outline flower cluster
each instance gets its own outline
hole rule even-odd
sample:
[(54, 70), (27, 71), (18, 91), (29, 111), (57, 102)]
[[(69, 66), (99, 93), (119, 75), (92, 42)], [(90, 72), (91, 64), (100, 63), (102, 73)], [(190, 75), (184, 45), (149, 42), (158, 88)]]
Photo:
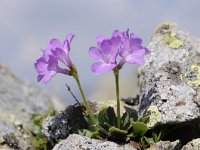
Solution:
[[(36, 60), (36, 62), (34, 65), (38, 74), (37, 78), (38, 82), (40, 82), (47, 83), (50, 79), (56, 75), (56, 73), (60, 73), (68, 75), (71, 75), (70, 69), (73, 65), (69, 56), (71, 42), (74, 37), (74, 35), (72, 34), (68, 34), (64, 43), (61, 43), (58, 39), (54, 39), (50, 40), (49, 44), (48, 44), (47, 48), (42, 50), (43, 52), (43, 56)], [(58, 61), (62, 62), (63, 64), (67, 66), (68, 69), (64, 69), (58, 66)]]
[[(144, 64), (144, 60), (143, 56), (150, 53), (148, 49), (142, 46), (142, 42), (141, 38), (137, 37), (132, 33), (129, 34), (129, 30), (122, 32), (115, 30), (113, 33), (111, 38), (106, 38), (101, 35), (97, 37), (97, 47), (89, 47), (89, 55), (97, 61), (97, 62), (92, 65), (92, 72), (95, 74), (100, 74), (106, 72), (113, 71), (115, 76), (116, 90), (117, 108), (118, 128), (121, 129), (120, 105), (119, 88), (119, 71), (125, 63), (136, 64)], [(74, 37), (74, 34), (68, 34), (65, 41), (63, 43), (56, 39), (51, 39), (46, 49), (43, 50), (43, 55), (38, 59), (34, 65), (38, 74), (37, 78), (38, 82), (46, 83), (53, 77), (58, 73), (61, 73), (67, 75), (73, 76), (76, 81), (83, 99), (86, 109), (91, 120), (93, 125), (96, 124), (97, 121), (92, 112), (89, 106), (84, 93), (80, 82), (78, 73), (76, 67), (72, 62), (69, 56), (70, 49), (70, 45)], [(66, 67), (65, 69), (59, 66), (58, 63), (59, 62), (63, 63)], [(118, 55), (121, 61), (117, 62)]]
[[(37, 78), (38, 82), (46, 83), (53, 77), (58, 73), (60, 73), (74, 77), (78, 87), (83, 100), (86, 111), (85, 112), (85, 120), (88, 126), (80, 132), (79, 128), (78, 130), (73, 132), (81, 134), (86, 136), (106, 139), (127, 141), (127, 139), (133, 138), (137, 140), (142, 137), (143, 138), (142, 145), (144, 148), (149, 141), (145, 136), (148, 130), (146, 123), (149, 117), (145, 116), (139, 119), (137, 114), (134, 109), (133, 111), (127, 110), (121, 117), (120, 108), (120, 101), (119, 78), (119, 70), (123, 67), (125, 63), (136, 64), (144, 64), (144, 60), (143, 56), (150, 53), (150, 52), (147, 48), (142, 46), (142, 39), (138, 37), (132, 33), (129, 34), (129, 30), (122, 32), (115, 30), (112, 35), (111, 38), (107, 38), (101, 35), (97, 37), (97, 46), (89, 48), (89, 55), (97, 62), (93, 64), (91, 68), (94, 74), (100, 74), (106, 72), (113, 71), (115, 79), (116, 89), (117, 111), (117, 115), (112, 107), (105, 108), (98, 113), (94, 115), (86, 98), (80, 82), (78, 72), (75, 65), (72, 62), (69, 56), (70, 49), (70, 45), (74, 37), (74, 34), (68, 34), (64, 42), (63, 43), (56, 39), (51, 39), (46, 49), (43, 50), (43, 55), (38, 59), (34, 65), (38, 74)], [(58, 64), (60, 62), (64, 64), (65, 68), (60, 67)], [(154, 141), (158, 141), (160, 136), (156, 135)]]
[[(108, 39), (103, 36), (98, 36), (97, 39), (97, 47), (90, 47), (89, 51), (89, 55), (97, 61), (97, 62), (93, 64), (91, 68), (93, 73), (96, 74), (100, 74), (106, 72), (112, 71), (115, 68), (121, 69), (122, 67), (125, 63), (138, 64), (144, 64), (144, 60), (143, 55), (148, 54), (151, 52), (146, 48), (142, 46), (142, 39), (136, 36), (132, 33), (129, 34), (129, 30), (122, 32), (115, 30), (112, 35), (113, 36), (109, 39)], [(118, 56), (122, 58), (121, 59), (118, 64), (117, 61), (116, 62)]]

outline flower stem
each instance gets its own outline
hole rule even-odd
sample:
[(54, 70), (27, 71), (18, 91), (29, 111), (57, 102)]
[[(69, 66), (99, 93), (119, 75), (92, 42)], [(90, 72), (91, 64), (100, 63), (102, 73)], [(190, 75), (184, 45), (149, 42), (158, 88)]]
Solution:
[(119, 69), (115, 68), (117, 69), (112, 70), (114, 71), (115, 78), (116, 90), (117, 104), (117, 119), (118, 127), (120, 130), (121, 126), (120, 111), (120, 105), (119, 90)]
[(84, 93), (80, 82), (77, 70), (73, 67), (73, 76), (75, 79), (77, 83), (79, 89), (84, 102), (85, 107), (86, 107), (87, 112), (91, 120), (92, 124), (92, 125), (96, 125), (96, 123), (97, 123), (95, 118), (94, 115), (93, 115), (91, 110), (89, 106)]

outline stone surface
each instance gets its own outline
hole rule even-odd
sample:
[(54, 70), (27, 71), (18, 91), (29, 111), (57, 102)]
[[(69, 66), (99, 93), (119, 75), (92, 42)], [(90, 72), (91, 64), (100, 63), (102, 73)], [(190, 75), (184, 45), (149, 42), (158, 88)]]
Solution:
[(79, 149), (86, 150), (137, 150), (133, 146), (128, 144), (124, 145), (119, 145), (113, 142), (100, 140), (94, 139), (92, 139), (78, 135), (74, 134), (71, 134), (68, 138), (62, 141), (53, 148), (53, 150), (81, 150)]
[[(69, 106), (64, 110), (55, 116), (47, 118), (44, 122), (42, 128), (42, 132), (51, 144), (51, 145), (55, 145), (60, 139), (64, 139), (68, 137), (67, 136), (78, 128), (81, 129), (87, 128), (87, 126), (85, 120), (83, 119), (84, 115), (83, 117), (84, 112), (83, 112), (85, 108), (83, 106), (81, 107), (77, 104), (76, 103), (73, 107), (72, 105)], [(108, 107), (109, 106), (113, 107), (116, 112), (116, 100), (101, 100), (103, 101), (93, 102), (89, 102), (90, 107), (93, 113), (97, 113), (104, 108)], [(122, 101), (121, 104), (121, 113), (122, 115), (125, 111), (125, 107), (133, 109), (133, 108), (137, 109), (137, 106), (129, 105)], [(132, 102), (134, 100), (133, 98), (129, 98), (128, 100)], [(126, 99), (122, 99), (125, 101)]]
[(57, 142), (58, 144), (59, 140), (67, 138), (69, 134), (74, 132), (78, 129), (86, 128), (87, 126), (87, 124), (84, 119), (84, 112), (85, 108), (83, 106), (75, 105), (74, 106), (70, 105), (65, 109), (58, 114), (56, 116), (47, 118), (43, 123), (42, 128), (42, 132), (51, 144), (53, 147)]
[(148, 46), (148, 48), (152, 51), (151, 55), (146, 56), (146, 61), (145, 65), (139, 68), (140, 102), (141, 100), (140, 112), (145, 114), (150, 106), (157, 107), (159, 111), (161, 116), (159, 122), (164, 123), (168, 123), (172, 122), (176, 123), (191, 120), (200, 117), (200, 39), (194, 37), (189, 33), (178, 26), (178, 25), (170, 23), (165, 23), (160, 26), (155, 32), (152, 36), (151, 40)]
[(29, 120), (31, 115), (36, 112), (39, 113), (44, 113), (48, 111), (49, 107), (53, 106), (55, 109), (60, 110), (64, 108), (65, 104), (61, 101), (52, 95), (45, 91), (35, 87), (30, 83), (22, 80), (15, 76), (9, 69), (4, 66), (0, 65), (0, 112), (9, 112), (9, 113), (14, 115), (18, 119), (24, 122), (30, 121)]
[(19, 123), (19, 124), (13, 122), (9, 122), (8, 119), (1, 120), (4, 118), (0, 118), (0, 145), (0, 149), (4, 150), (5, 149), (9, 149), (14, 148), (12, 149), (29, 150), (27, 149), (31, 150), (31, 142), (29, 134), (27, 133), (26, 132), (23, 127), (22, 124)]
[(177, 140), (172, 142), (168, 141), (160, 141), (157, 143), (150, 146), (151, 147), (146, 150), (180, 150), (181, 149), (181, 145), (179, 140)]
[(64, 108), (65, 104), (60, 100), (45, 91), (35, 87), (32, 84), (22, 80), (15, 76), (6, 66), (0, 65), (0, 149), (20, 149), (25, 150), (32, 149), (31, 147), (30, 132), (28, 132), (27, 127), (29, 125), (30, 119), (33, 113), (40, 113), (42, 114), (47, 112), (50, 107), (54, 107), (55, 109), (60, 110)]
[(200, 150), (200, 138), (196, 139), (195, 139), (183, 146), (181, 150)]

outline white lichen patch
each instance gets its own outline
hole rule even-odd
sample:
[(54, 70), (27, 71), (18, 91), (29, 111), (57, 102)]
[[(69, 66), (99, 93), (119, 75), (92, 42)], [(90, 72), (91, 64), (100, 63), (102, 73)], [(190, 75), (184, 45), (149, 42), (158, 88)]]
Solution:
[(151, 128), (153, 127), (161, 121), (161, 113), (159, 111), (157, 106), (152, 105), (152, 106), (149, 107), (147, 111), (147, 114), (149, 114), (149, 121), (147, 125), (150, 129)]

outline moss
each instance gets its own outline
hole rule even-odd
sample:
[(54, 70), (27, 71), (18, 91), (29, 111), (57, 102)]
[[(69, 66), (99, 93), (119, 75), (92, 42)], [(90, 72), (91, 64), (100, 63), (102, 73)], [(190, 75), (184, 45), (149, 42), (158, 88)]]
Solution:
[(37, 134), (34, 138), (34, 146), (39, 150), (47, 150), (47, 143), (48, 143), (46, 138), (40, 133), (41, 134)]
[(155, 127), (161, 120), (161, 114), (158, 109), (157, 106), (153, 106), (153, 105), (149, 107), (147, 111), (149, 115), (149, 121), (147, 125), (149, 128)]
[(47, 150), (47, 146), (48, 142), (45, 136), (43, 136), (42, 131), (42, 124), (45, 119), (50, 116), (54, 116), (58, 113), (57, 112), (54, 108), (50, 108), (47, 114), (42, 114), (44, 115), (38, 114), (32, 114), (31, 122), (30, 124), (32, 129), (36, 131), (33, 132), (33, 143), (35, 148), (39, 150)]

